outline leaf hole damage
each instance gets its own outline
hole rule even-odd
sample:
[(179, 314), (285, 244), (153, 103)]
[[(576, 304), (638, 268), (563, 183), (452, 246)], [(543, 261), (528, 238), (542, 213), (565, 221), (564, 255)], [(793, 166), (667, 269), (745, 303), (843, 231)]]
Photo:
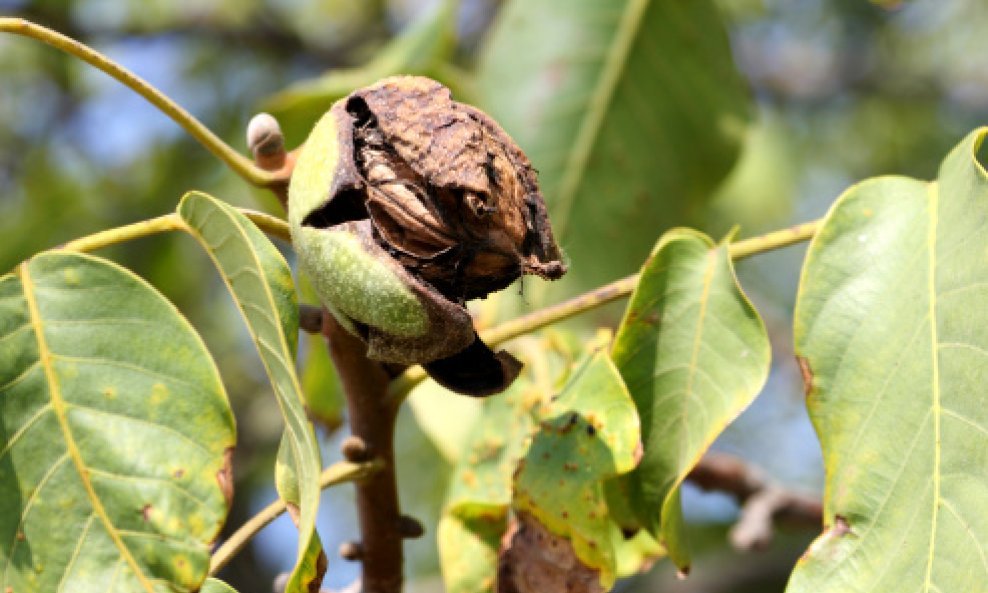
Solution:
[(470, 395), (487, 395), (504, 390), (518, 374), (521, 364), (507, 353), (495, 353), (478, 338), (463, 304), (503, 289), (526, 274), (552, 280), (560, 278), (567, 270), (553, 236), (535, 172), (526, 156), (494, 121), (475, 108), (453, 101), (448, 88), (422, 77), (394, 77), (355, 92), (332, 108), (330, 116), (336, 119), (338, 157), (327, 197), (310, 212), (302, 213), (302, 226), (345, 231), (358, 236), (362, 250), (387, 266), (410, 287), (431, 319), (427, 337), (379, 336), (388, 330), (351, 317), (345, 320), (369, 345), (369, 356), (385, 362), (425, 363), (426, 372), (449, 389)]

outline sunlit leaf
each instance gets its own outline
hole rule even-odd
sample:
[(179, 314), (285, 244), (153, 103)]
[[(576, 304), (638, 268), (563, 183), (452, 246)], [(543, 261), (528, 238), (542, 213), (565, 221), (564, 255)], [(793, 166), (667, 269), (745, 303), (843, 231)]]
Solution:
[(681, 530), (682, 520), (678, 494), (680, 484), (711, 443), (753, 400), (767, 379), (771, 351), (764, 325), (736, 281), (726, 242), (716, 245), (703, 234), (685, 228), (666, 232), (647, 261), (616, 338), (612, 353), (641, 416), (644, 454), (640, 465), (622, 484), (630, 498), (631, 509), (643, 526), (664, 543), (672, 559), (682, 571), (689, 568), (689, 553)]
[(299, 509), (298, 526), (299, 532), (298, 561), (286, 589), (289, 593), (305, 593), (312, 582), (322, 578), (317, 569), (318, 547), (311, 543), (316, 536), (314, 526), (319, 500), (318, 478), (321, 468), (319, 452), (312, 427), (305, 415), (303, 398), (294, 365), (295, 344), (298, 338), (298, 308), (291, 273), (284, 259), (262, 232), (247, 218), (231, 207), (205, 194), (190, 191), (180, 202), (177, 212), (189, 226), (189, 231), (203, 246), (214, 261), (245, 319), (275, 393), (285, 421), (285, 439), (290, 449), (289, 459), (295, 464), (292, 470), (297, 479), (297, 502)]
[(147, 283), (119, 266), (95, 257), (64, 252), (48, 252), (35, 257), (0, 279), (0, 523), (0, 590), (8, 592), (45, 591), (169, 592), (197, 590), (207, 573), (210, 547), (228, 512), (232, 486), (229, 458), (235, 439), (233, 418), (217, 370), (200, 338), (178, 311)]
[(557, 238), (571, 259), (570, 271), (558, 290), (570, 293), (574, 286), (594, 286), (633, 271), (647, 255), (660, 231), (693, 218), (735, 162), (749, 115), (749, 99), (734, 65), (723, 22), (710, 0), (512, 0), (504, 6), (481, 56), (477, 88), (481, 102), (528, 154), (539, 173)]
[(974, 156), (988, 132), (985, 128), (970, 134), (945, 160), (934, 183), (898, 177), (877, 178), (854, 186), (838, 200), (809, 249), (798, 297), (795, 322), (795, 343), (808, 389), (808, 407), (823, 448), (826, 473), (825, 530), (800, 561), (787, 592), (876, 591), (983, 591), (988, 580), (988, 517), (983, 510), (988, 497), (988, 408), (985, 404), (985, 378), (988, 374), (988, 319), (983, 304), (988, 294), (988, 174)]
[(226, 583), (217, 579), (210, 577), (204, 583), (199, 593), (238, 593), (235, 589)]
[(513, 474), (528, 444), (528, 438), (535, 425), (535, 418), (544, 397), (530, 379), (530, 373), (526, 372), (503, 394), (484, 400), (479, 422), (474, 424), (469, 437), (464, 443), (450, 486), (443, 515), (438, 530), (438, 541), (444, 582), (448, 593), (478, 593), (492, 591), (500, 541), (507, 527), (508, 510), (511, 502)]
[(476, 424), (486, 408), (484, 400), (458, 395), (446, 389), (430, 379), (420, 384), (410, 393), (407, 401), (421, 430), (437, 448), (446, 460), (453, 464), (459, 460), (471, 441), (471, 436), (475, 434)]

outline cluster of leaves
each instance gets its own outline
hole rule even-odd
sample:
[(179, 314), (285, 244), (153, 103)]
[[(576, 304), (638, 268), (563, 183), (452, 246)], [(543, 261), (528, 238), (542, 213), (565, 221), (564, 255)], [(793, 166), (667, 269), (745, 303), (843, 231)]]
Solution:
[[(690, 563), (679, 499), (680, 484), (712, 441), (752, 401), (766, 379), (770, 360), (766, 330), (735, 278), (729, 245), (692, 230), (669, 230), (653, 248), (657, 220), (688, 222), (695, 206), (726, 174), (737, 155), (748, 108), (715, 9), (704, 2), (545, 2), (508, 2), (481, 60), (475, 85), (463, 85), (513, 134), (539, 168), (561, 242), (571, 247), (572, 277), (553, 291), (571, 293), (641, 267), (641, 278), (613, 341), (525, 355), (529, 370), (506, 394), (489, 400), (461, 447), (447, 448), (457, 464), (438, 531), (445, 581), (450, 591), (491, 591), (500, 558), (548, 575), (560, 557), (515, 556), (539, 529), (563, 542), (587, 572), (587, 587), (606, 588), (664, 554), (684, 572)], [(988, 320), (970, 305), (984, 288), (988, 177), (976, 154), (987, 132), (979, 129), (948, 155), (935, 182), (885, 177), (858, 184), (840, 198), (820, 226), (803, 268), (794, 325), (812, 415), (826, 458), (825, 530), (794, 572), (789, 591), (892, 590), (978, 591), (988, 579), (988, 527), (978, 506), (988, 498), (988, 423), (981, 393)], [(2, 586), (11, 591), (60, 590), (79, 582), (106, 590), (227, 590), (208, 574), (209, 548), (229, 510), (228, 451), (235, 441), (231, 414), (215, 365), (193, 329), (153, 287), (106, 259), (64, 251), (38, 254), (0, 280), (0, 526)], [(314, 530), (320, 461), (294, 365), (298, 318), (291, 272), (275, 248), (244, 214), (202, 193), (185, 196), (175, 215), (212, 258), (242, 312), (284, 415), (286, 427), (276, 474), (279, 493), (294, 510), (300, 533), (297, 563), (286, 590), (303, 592), (319, 572), (320, 545)], [(416, 72), (449, 79), (451, 5), (393, 44), (366, 70), (330, 75), (287, 92), (272, 102), (287, 125), (305, 127), (338, 97), (385, 74)], [(332, 403), (309, 399), (310, 407), (333, 409)], [(560, 43), (525, 43), (537, 35)]]

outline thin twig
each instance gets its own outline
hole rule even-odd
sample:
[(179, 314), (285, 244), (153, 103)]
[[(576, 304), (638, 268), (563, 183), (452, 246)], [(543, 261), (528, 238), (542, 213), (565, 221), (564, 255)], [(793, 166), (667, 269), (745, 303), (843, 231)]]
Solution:
[[(155, 218), (105, 230), (67, 242), (61, 246), (62, 249), (79, 252), (89, 252), (148, 236), (161, 233), (180, 230), (187, 231), (188, 227), (178, 214), (172, 213)], [(288, 225), (285, 221), (271, 215), (247, 209), (238, 209), (238, 211), (247, 217), (264, 232), (287, 242), (291, 241)]]
[(252, 184), (262, 187), (267, 187), (283, 181), (277, 174), (262, 169), (223, 141), (188, 112), (152, 85), (102, 54), (75, 40), (45, 27), (20, 18), (0, 17), (0, 31), (36, 39), (82, 60), (112, 77), (140, 95), (183, 128), (202, 145), (230, 167), (237, 174)]
[(80, 252), (89, 252), (117, 244), (160, 233), (188, 229), (185, 223), (175, 212), (155, 218), (105, 230), (67, 242), (60, 247), (66, 250)]
[(788, 490), (772, 482), (760, 471), (748, 465), (742, 460), (733, 456), (719, 453), (707, 453), (687, 476), (688, 480), (704, 490), (713, 490), (730, 494), (741, 506), (741, 513), (729, 536), (732, 543), (737, 549), (748, 550), (765, 547), (771, 540), (775, 522), (778, 521), (816, 528), (822, 527), (822, 505), (819, 498)]
[[(226, 565), (235, 555), (241, 551), (254, 536), (287, 510), (286, 502), (279, 498), (260, 511), (242, 525), (216, 550), (211, 559), (209, 574), (214, 575)], [(383, 465), (378, 459), (361, 463), (354, 463), (347, 461), (338, 462), (324, 469), (320, 476), (319, 484), (321, 489), (325, 489), (334, 485), (362, 480), (382, 469)]]
[[(558, 304), (541, 309), (481, 332), (482, 339), (493, 347), (515, 338), (589, 311), (629, 295), (636, 289), (640, 274), (634, 274), (597, 288)], [(729, 248), (732, 259), (736, 261), (811, 239), (819, 228), (822, 220), (816, 220), (732, 243)], [(413, 388), (427, 377), (422, 367), (410, 368), (393, 382), (389, 391), (389, 401), (395, 406), (399, 405)]]

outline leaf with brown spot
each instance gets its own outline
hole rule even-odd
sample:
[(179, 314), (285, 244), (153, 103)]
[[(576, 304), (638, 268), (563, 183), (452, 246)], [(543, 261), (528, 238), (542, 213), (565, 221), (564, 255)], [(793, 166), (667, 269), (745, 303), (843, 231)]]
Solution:
[[(234, 420), (217, 369), (201, 339), (174, 306), (143, 280), (119, 266), (97, 257), (53, 250), (36, 256), (0, 280), (0, 457), (0, 585), (19, 593), (60, 591), (82, 580), (88, 589), (156, 593), (165, 589), (186, 593), (197, 590), (207, 575), (211, 542), (217, 537), (230, 507), (217, 477), (235, 440)], [(172, 470), (177, 462), (188, 470), (177, 477)], [(115, 397), (105, 397), (106, 384), (115, 386)], [(155, 404), (154, 394), (166, 399)]]
[(988, 295), (988, 175), (978, 155), (988, 133), (985, 127), (970, 133), (947, 155), (932, 183), (903, 177), (878, 177), (853, 186), (839, 198), (823, 221), (807, 252), (795, 308), (794, 346), (813, 370), (813, 388), (807, 406), (821, 443), (826, 475), (823, 515), (832, 521), (796, 567), (787, 589), (789, 593), (856, 591), (917, 591), (922, 593), (984, 591), (988, 580), (988, 480), (988, 408), (985, 397), (988, 357), (988, 313), (983, 305)]
[(443, 515), (438, 528), (438, 541), (443, 579), (448, 593), (485, 593), (493, 591), (499, 543), (507, 525), (508, 510), (511, 500), (512, 477), (524, 452), (528, 437), (535, 425), (531, 401), (541, 399), (541, 395), (526, 373), (499, 397), (485, 400), (479, 421), (472, 429), (452, 476)]
[[(609, 589), (613, 585), (617, 571), (616, 552), (613, 539), (616, 530), (610, 518), (603, 491), (604, 480), (632, 471), (637, 461), (635, 453), (640, 444), (640, 431), (637, 413), (621, 377), (605, 351), (598, 351), (579, 366), (560, 395), (550, 405), (525, 457), (515, 476), (513, 506), (518, 513), (527, 514), (553, 538), (545, 541), (555, 542), (558, 537), (567, 542), (580, 565), (596, 575), (591, 590)], [(513, 573), (518, 582), (531, 582), (538, 577), (516, 566)], [(587, 425), (595, 427), (592, 435), (586, 429)]]

